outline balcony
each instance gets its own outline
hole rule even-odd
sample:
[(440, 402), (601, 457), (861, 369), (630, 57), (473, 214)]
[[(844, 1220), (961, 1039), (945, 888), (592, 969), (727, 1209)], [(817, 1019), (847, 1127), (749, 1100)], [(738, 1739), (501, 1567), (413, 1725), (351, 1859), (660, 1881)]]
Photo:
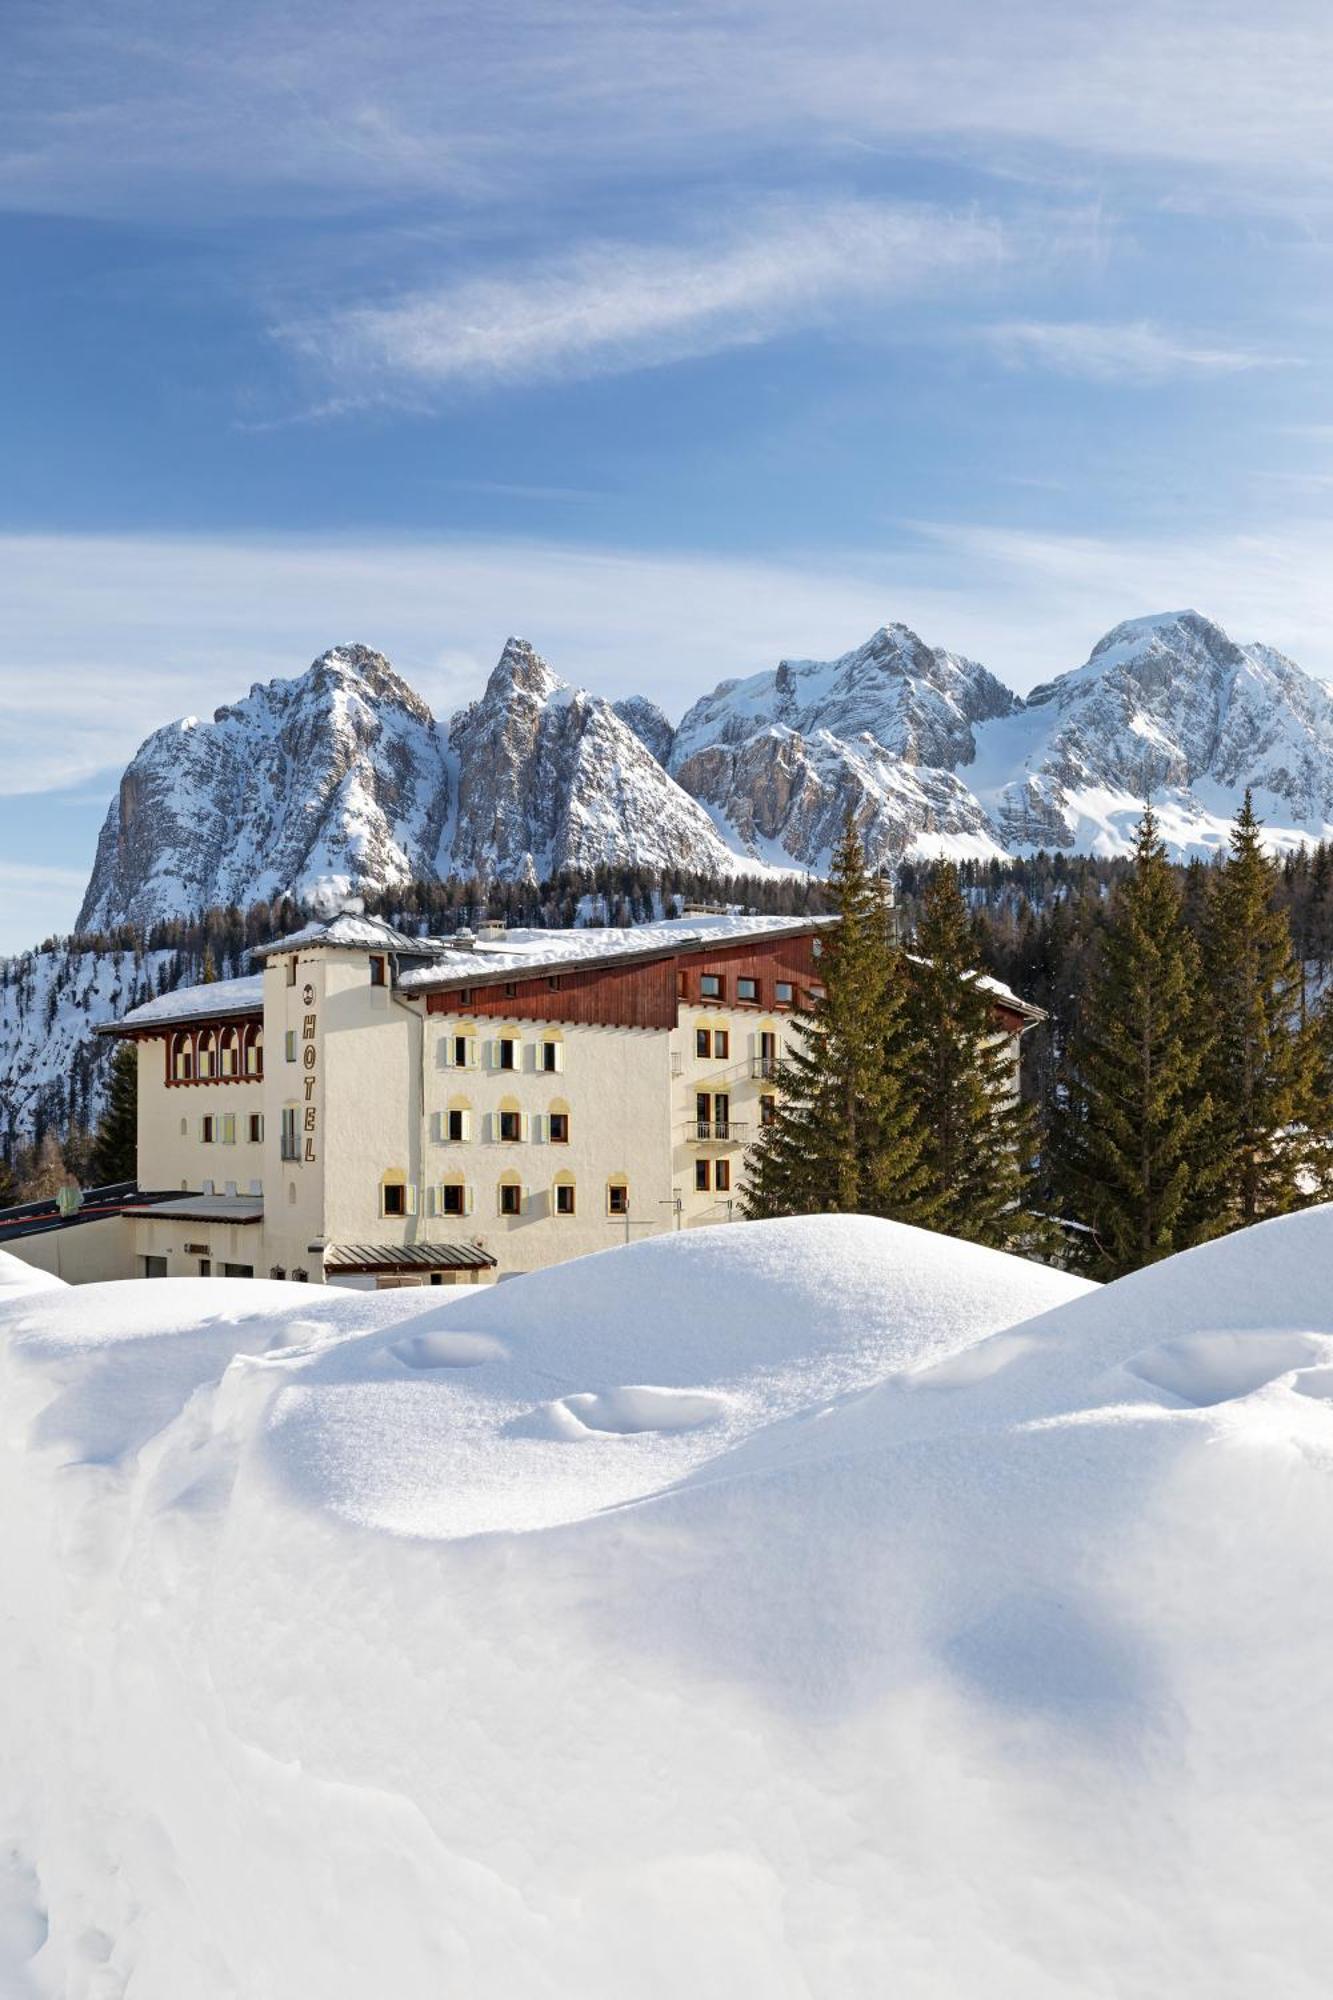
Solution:
[(780, 1059), (776, 1056), (759, 1055), (751, 1058), (750, 1070), (751, 1078), (755, 1080), (777, 1081)]
[(733, 1120), (700, 1119), (690, 1121), (687, 1127), (687, 1133), (690, 1140), (696, 1143), (715, 1143), (730, 1144), (743, 1142), (748, 1129), (746, 1125)]

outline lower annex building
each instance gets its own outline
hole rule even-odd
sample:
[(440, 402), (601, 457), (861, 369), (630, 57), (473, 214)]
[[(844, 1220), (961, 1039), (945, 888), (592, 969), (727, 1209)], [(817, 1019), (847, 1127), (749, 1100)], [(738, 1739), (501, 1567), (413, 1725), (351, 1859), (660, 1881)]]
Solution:
[[(776, 1107), (776, 1074), (799, 1009), (819, 991), (822, 919), (692, 916), (624, 930), (508, 931), (491, 925), (441, 941), (408, 937), (373, 919), (345, 913), (260, 948), (261, 973), (169, 993), (102, 1031), (138, 1045), (139, 1187), (100, 1213), (0, 1242), (10, 1251), (76, 1282), (108, 1277), (238, 1275), (365, 1286), (475, 1282), (538, 1268), (648, 1234), (727, 1221), (736, 1215), (744, 1154)], [(1041, 1012), (994, 985), (996, 1029), (1012, 1042), (1016, 1088), (1019, 1039)]]

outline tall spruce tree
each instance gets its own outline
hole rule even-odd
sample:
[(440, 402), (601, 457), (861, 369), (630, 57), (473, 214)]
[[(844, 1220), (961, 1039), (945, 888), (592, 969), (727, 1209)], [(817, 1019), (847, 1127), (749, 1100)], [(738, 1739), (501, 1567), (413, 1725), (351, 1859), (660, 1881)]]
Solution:
[(89, 1165), (90, 1182), (98, 1187), (137, 1181), (137, 1111), (138, 1047), (133, 1041), (119, 1043), (112, 1060), (107, 1104), (94, 1136)]
[(842, 921), (824, 934), (821, 962), (822, 993), (796, 1017), (801, 1033), (778, 1068), (775, 1116), (748, 1155), (741, 1205), (751, 1218), (822, 1212), (857, 1212), (928, 1223), (938, 1203), (921, 1160), (922, 1138), (914, 1100), (913, 1075), (916, 1059), (909, 1016), (905, 958), (893, 936), (885, 886), (868, 872), (859, 834), (849, 816), (834, 859), (831, 880)]
[(1302, 1022), (1302, 975), (1294, 957), (1287, 915), (1277, 906), (1278, 868), (1263, 852), (1261, 827), (1248, 790), (1230, 837), (1230, 855), (1215, 877), (1206, 918), (1204, 960), (1214, 1031), (1204, 1076), (1214, 1104), (1218, 1174), (1214, 1210), (1218, 1229), (1240, 1227), (1302, 1206), (1317, 1197), (1314, 1131), (1318, 1117), (1318, 1029)]
[(1001, 1248), (1032, 1247), (1040, 1233), (1036, 1218), (1026, 1211), (1034, 1147), (1032, 1115), (1013, 1096), (1010, 1045), (997, 1035), (992, 998), (977, 976), (977, 948), (956, 867), (948, 863), (934, 873), (923, 896), (909, 975), (909, 1019), (917, 1047), (915, 1077), (922, 1140), (921, 1163), (938, 1198), (933, 1225), (950, 1234)]
[(1076, 1259), (1099, 1277), (1114, 1278), (1185, 1248), (1208, 1234), (1212, 1107), (1202, 1081), (1208, 1038), (1197, 946), (1184, 920), (1180, 896), (1151, 808), (1146, 807), (1136, 832), (1132, 872), (1117, 885), (1094, 960), (1078, 1026), (1071, 1038), (1056, 1132), (1056, 1187), (1088, 1232)]

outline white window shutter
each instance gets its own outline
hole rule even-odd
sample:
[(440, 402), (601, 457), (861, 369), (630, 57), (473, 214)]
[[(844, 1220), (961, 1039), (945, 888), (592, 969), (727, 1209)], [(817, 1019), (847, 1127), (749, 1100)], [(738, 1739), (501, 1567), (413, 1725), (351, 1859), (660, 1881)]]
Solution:
[(531, 1119), (532, 1135), (532, 1142), (536, 1144), (542, 1144), (546, 1143), (549, 1121), (546, 1115), (537, 1114)]
[(444, 1115), (439, 1112), (433, 1112), (430, 1117), (430, 1135), (433, 1143), (442, 1143), (445, 1136)]
[(463, 1141), (469, 1141), (472, 1136), (472, 1113), (470, 1109), (464, 1109), (461, 1114), (461, 1137)]
[(463, 1213), (470, 1216), (473, 1212), (474, 1198), (472, 1186), (468, 1184), (463, 1191)]
[(451, 1036), (446, 1034), (438, 1039), (436, 1055), (437, 1067), (448, 1068), (453, 1067), (453, 1041)]
[(466, 1055), (467, 1059), (466, 1066), (476, 1068), (479, 1063), (479, 1052), (477, 1038), (469, 1035), (466, 1039)]
[(520, 1211), (526, 1212), (529, 1199), (530, 1191), (526, 1186), (521, 1186), (519, 1190), (519, 1195)]
[(408, 1184), (406, 1207), (408, 1215), (415, 1215), (418, 1211), (417, 1188), (415, 1184)]
[(564, 1046), (562, 1042), (557, 1041), (552, 1044), (554, 1051), (554, 1066), (557, 1073), (562, 1072), (564, 1068)]
[(496, 1115), (488, 1112), (483, 1117), (483, 1140), (488, 1143), (494, 1142), (496, 1135)]
[(426, 1191), (426, 1212), (428, 1216), (433, 1217), (437, 1214), (437, 1208), (438, 1200), (437, 1191), (434, 1185), (429, 1185)]
[(530, 1118), (526, 1113), (520, 1112), (518, 1126), (520, 1141), (527, 1141), (530, 1136)]

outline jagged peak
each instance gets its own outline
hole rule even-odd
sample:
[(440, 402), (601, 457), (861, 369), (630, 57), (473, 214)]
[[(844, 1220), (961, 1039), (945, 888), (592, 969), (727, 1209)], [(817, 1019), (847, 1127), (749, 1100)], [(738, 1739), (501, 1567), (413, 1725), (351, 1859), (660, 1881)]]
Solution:
[(359, 641), (335, 646), (316, 657), (302, 674), (290, 678), (277, 677), (266, 683), (254, 682), (245, 701), (224, 705), (213, 711), (213, 723), (223, 723), (234, 718), (242, 718), (249, 704), (290, 707), (309, 697), (321, 697), (332, 689), (353, 693), (372, 704), (390, 703), (430, 726), (434, 719), (428, 706), (383, 654)]
[(514, 691), (526, 693), (541, 701), (565, 688), (566, 684), (527, 640), (517, 636), (510, 636), (506, 641), (498, 661), (489, 678), (484, 699), (488, 699), (493, 695), (502, 698)]

